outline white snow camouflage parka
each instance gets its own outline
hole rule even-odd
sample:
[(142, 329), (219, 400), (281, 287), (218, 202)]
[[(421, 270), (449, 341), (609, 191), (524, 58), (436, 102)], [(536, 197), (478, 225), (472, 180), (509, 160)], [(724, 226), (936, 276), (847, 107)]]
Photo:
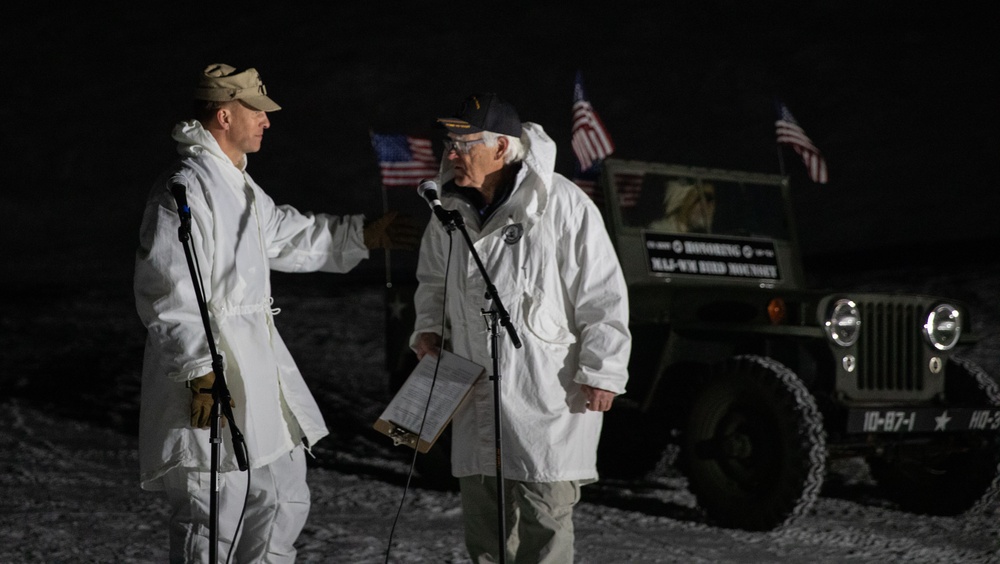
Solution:
[[(624, 394), (631, 345), (627, 292), (621, 269), (598, 208), (579, 187), (554, 171), (556, 146), (539, 125), (526, 122), (521, 137), (528, 151), (509, 197), (480, 228), (477, 213), (467, 201), (446, 192), (440, 196), (443, 206), (460, 212), (477, 251), (523, 344), (516, 349), (503, 326), (499, 327), (499, 370), (501, 385), (503, 474), (506, 479), (536, 482), (579, 480), (585, 483), (597, 480), (596, 456), (604, 413), (586, 410), (582, 384)], [(487, 371), (456, 411), (452, 424), (452, 471), (455, 476), (496, 475), (493, 364), (488, 324), (481, 311), (490, 309), (485, 282), (461, 234), (455, 231), (448, 280), (444, 279), (449, 250), (449, 233), (433, 217), (422, 238), (417, 271), (418, 287), (415, 294), (416, 321), (411, 346), (420, 332), (442, 333), (442, 305), (446, 305), (445, 348), (484, 366)], [(445, 158), (439, 180), (442, 187), (455, 175)]]
[[(173, 131), (181, 159), (153, 185), (144, 211), (135, 266), (134, 289), (138, 314), (147, 330), (142, 379), (139, 438), (140, 476), (143, 489), (162, 489), (158, 479), (170, 468), (180, 466), (209, 471), (211, 467), (210, 430), (190, 427), (191, 393), (184, 382), (212, 371), (212, 359), (185, 252), (178, 235), (179, 218), (170, 187), (176, 183), (184, 184), (191, 215), (191, 242), (203, 282), (213, 335), (224, 361), (224, 375), (235, 404), (234, 417), (246, 443), (251, 469), (266, 465), (305, 441), (309, 447), (328, 434), (321, 412), (274, 324), (270, 283), (270, 269), (289, 272), (346, 272), (369, 256), (362, 235), (363, 217), (302, 213), (289, 206), (278, 206), (244, 170), (234, 166), (215, 140), (196, 120), (179, 123)], [(220, 472), (237, 470), (228, 425), (223, 429)]]

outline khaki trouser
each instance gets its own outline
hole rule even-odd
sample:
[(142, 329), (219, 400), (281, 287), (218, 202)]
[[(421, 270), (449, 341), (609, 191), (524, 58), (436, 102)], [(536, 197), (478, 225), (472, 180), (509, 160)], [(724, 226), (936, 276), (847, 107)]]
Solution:
[[(572, 518), (573, 509), (580, 499), (580, 483), (576, 481), (543, 483), (523, 482), (505, 479), (504, 499), (505, 503), (506, 562), (513, 564), (572, 564), (574, 557), (574, 532)], [(497, 503), (496, 478), (488, 476), (471, 476), (459, 478), (460, 484), (466, 545), (473, 562), (480, 564), (499, 562), (498, 552), (499, 530)]]
[[(303, 449), (299, 447), (265, 467), (220, 473), (217, 557), (219, 562), (226, 562), (232, 546), (232, 563), (264, 562), (269, 563), (294, 563), (296, 555), (294, 544), (306, 522), (310, 507), (310, 495), (306, 479), (306, 464)], [(203, 563), (209, 560), (211, 481), (211, 473), (194, 471), (184, 468), (174, 468), (163, 477), (167, 498), (172, 511), (169, 521), (170, 563)], [(247, 496), (248, 471), (250, 489), (244, 517), (234, 546), (235, 530)]]

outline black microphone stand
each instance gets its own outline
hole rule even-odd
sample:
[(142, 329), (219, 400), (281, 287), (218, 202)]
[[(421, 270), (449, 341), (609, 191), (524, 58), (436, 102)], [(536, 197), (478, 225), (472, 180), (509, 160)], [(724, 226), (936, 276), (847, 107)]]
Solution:
[(439, 216), (449, 232), (457, 228), (462, 234), (482, 276), (487, 284), (487, 298), (492, 300), (492, 306), (489, 311), (481, 310), (484, 317), (488, 317), (491, 339), (491, 351), (493, 372), (494, 408), (497, 514), (498, 512), (498, 557), (501, 564), (506, 561), (505, 491), (502, 464), (501, 399), (499, 360), (498, 352), (499, 338), (498, 322), (505, 327), (515, 348), (520, 348), (522, 344), (510, 319), (509, 314), (504, 307), (496, 290), (482, 262), (466, 229), (464, 220), (459, 212), (454, 210), (441, 210), (450, 215), (450, 222), (446, 222), (444, 217)]
[[(212, 365), (216, 378), (211, 390), (213, 397), (213, 414), (211, 420), (210, 440), (211, 448), (211, 480), (209, 562), (215, 564), (218, 556), (219, 482), (218, 477), (221, 453), (221, 424), (223, 415), (228, 420), (235, 454), (240, 471), (246, 471), (248, 467), (244, 438), (236, 425), (232, 410), (230, 393), (225, 380), (222, 356), (218, 353), (212, 332), (201, 280), (190, 241), (191, 223), (190, 209), (187, 204), (185, 192), (186, 188), (182, 185), (174, 184), (171, 189), (177, 204), (180, 221), (178, 236), (184, 248), (212, 358)], [(201, 393), (208, 390), (202, 389), (194, 392)]]

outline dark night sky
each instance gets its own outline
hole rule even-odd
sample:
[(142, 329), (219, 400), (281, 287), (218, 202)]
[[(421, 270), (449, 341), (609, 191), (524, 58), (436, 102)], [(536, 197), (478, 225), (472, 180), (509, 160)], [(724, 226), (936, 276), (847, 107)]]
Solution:
[(7, 177), (2, 194), (4, 247), (15, 249), (11, 276), (71, 275), (79, 261), (103, 261), (130, 269), (142, 204), (151, 180), (174, 156), (169, 130), (185, 113), (197, 73), (209, 62), (256, 67), (283, 110), (274, 115), (261, 152), (251, 156), (249, 172), (280, 202), (315, 211), (380, 213), (380, 183), (367, 132), (428, 133), (432, 118), (450, 113), (473, 90), (495, 90), (518, 106), (523, 120), (540, 122), (561, 147), (557, 171), (571, 174), (570, 111), (574, 73), (582, 69), (588, 94), (615, 141), (617, 157), (772, 173), (779, 173), (772, 98), (781, 97), (828, 160), (831, 181), (826, 186), (811, 185), (797, 156), (784, 149), (785, 167), (793, 183), (805, 254), (956, 242), (988, 253), (1000, 236), (995, 214), (1000, 208), (996, 172), (1000, 148), (998, 109), (992, 85), (997, 82), (1000, 27), (985, 3), (831, 2), (613, 2), (584, 9), (577, 3), (508, 2), (491, 12), (485, 5), (449, 2), (373, 2), (312, 12), (276, 4), (262, 13), (234, 3), (209, 13), (201, 3), (161, 2), (126, 11), (87, 4), (12, 14), (3, 22), (3, 131), (0, 141)]

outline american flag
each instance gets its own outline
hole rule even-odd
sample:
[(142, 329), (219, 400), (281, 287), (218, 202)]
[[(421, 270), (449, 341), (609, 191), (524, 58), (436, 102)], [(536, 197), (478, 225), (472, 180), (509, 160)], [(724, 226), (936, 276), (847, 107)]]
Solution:
[(778, 143), (789, 144), (802, 158), (812, 181), (824, 185), (828, 179), (827, 168), (825, 160), (810, 139), (796, 121), (785, 105), (779, 102), (778, 107), (779, 117), (775, 124)]
[(582, 171), (586, 171), (614, 152), (614, 146), (602, 122), (586, 97), (583, 87), (581, 73), (578, 71), (576, 76), (573, 101), (572, 147)]
[(371, 133), (371, 142), (378, 159), (384, 186), (417, 186), (422, 180), (434, 177), (439, 173), (439, 163), (433, 152), (431, 139), (413, 137), (401, 134), (381, 134)]
[(619, 173), (614, 175), (614, 180), (619, 198), (619, 206), (622, 208), (630, 208), (635, 206), (641, 192), (644, 178), (642, 174), (624, 173)]

